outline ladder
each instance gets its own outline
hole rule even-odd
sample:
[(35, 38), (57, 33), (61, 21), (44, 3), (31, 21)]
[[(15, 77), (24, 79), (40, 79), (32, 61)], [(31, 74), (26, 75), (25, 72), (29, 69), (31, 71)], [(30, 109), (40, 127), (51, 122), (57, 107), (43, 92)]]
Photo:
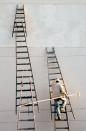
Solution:
[[(18, 113), (18, 120), (17, 129), (18, 131), (20, 130), (24, 131), (25, 130), (35, 130), (35, 119), (34, 106), (38, 106), (37, 107), (39, 111), (38, 103), (34, 104), (33, 103), (35, 101), (37, 101), (37, 95), (35, 87), (34, 79), (32, 69), (29, 53), (27, 44), (26, 39), (27, 34), (26, 29), (25, 15), (24, 8), (24, 4), (22, 7), (16, 6), (16, 12), (14, 22), (13, 28), (12, 35), (13, 36), (15, 32), (16, 49), (16, 113)], [(31, 103), (32, 101), (32, 104), (25, 106), (20, 106), (23, 104), (28, 103), (26, 102)]]
[[(55, 51), (53, 47), (48, 47), (50, 48), (46, 48), (47, 60), (48, 72), (49, 88), (50, 97), (51, 99), (52, 89), (52, 84), (51, 86), (52, 81), (56, 79), (57, 78), (59, 78), (61, 82), (64, 87), (65, 91), (67, 92), (63, 77), (61, 71), (58, 61), (56, 56)], [(50, 101), (51, 117), (51, 119), (54, 119), (54, 131), (69, 131), (70, 127), (69, 129), (68, 113), (69, 112), (71, 112), (73, 116), (74, 120), (75, 118), (71, 104), (70, 100), (68, 97), (68, 102), (65, 108), (65, 111), (61, 111), (61, 113), (62, 119), (60, 120), (58, 120), (58, 117), (55, 110), (55, 104), (54, 100), (52, 101)]]

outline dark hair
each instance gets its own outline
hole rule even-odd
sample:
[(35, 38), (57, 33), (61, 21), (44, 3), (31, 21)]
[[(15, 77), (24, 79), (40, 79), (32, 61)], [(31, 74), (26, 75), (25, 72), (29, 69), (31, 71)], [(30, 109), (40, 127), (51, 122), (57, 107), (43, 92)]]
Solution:
[(59, 83), (58, 79), (57, 81), (56, 79), (56, 83)]

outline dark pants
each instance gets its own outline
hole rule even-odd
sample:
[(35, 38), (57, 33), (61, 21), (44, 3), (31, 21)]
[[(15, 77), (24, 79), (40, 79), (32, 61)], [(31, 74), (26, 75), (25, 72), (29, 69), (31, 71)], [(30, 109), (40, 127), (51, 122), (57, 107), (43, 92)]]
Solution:
[(55, 100), (54, 99), (55, 105), (55, 111), (60, 118), (61, 115), (61, 107), (63, 106), (64, 102), (65, 101), (60, 98), (59, 98)]

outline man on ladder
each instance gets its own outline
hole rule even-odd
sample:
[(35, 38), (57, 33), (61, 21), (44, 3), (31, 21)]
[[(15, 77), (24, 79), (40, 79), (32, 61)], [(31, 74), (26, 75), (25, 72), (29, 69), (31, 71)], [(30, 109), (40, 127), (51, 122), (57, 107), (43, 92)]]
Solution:
[(52, 84), (52, 98), (56, 98), (54, 99), (55, 105), (55, 112), (57, 112), (57, 114), (59, 121), (61, 118), (61, 110), (64, 111), (65, 111), (65, 107), (67, 103), (67, 98), (68, 96), (65, 90), (64, 89), (63, 85), (61, 84), (59, 79), (57, 79), (53, 81)]

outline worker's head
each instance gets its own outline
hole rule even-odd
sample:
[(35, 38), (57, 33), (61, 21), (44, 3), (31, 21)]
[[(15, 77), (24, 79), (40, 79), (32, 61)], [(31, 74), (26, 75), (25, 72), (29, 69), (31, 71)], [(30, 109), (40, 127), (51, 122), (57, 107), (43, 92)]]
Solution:
[(60, 81), (58, 77), (56, 80), (56, 83), (59, 83)]

